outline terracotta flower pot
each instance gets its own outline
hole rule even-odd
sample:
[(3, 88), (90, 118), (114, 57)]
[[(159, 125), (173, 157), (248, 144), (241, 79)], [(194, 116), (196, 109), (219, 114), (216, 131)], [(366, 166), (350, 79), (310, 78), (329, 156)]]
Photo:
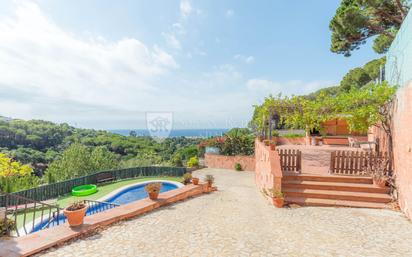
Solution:
[(271, 143), (270, 146), (270, 150), (274, 151), (276, 148), (276, 147), (275, 143)]
[(149, 193), (148, 194), (150, 199), (152, 200), (156, 200), (158, 198), (159, 192), (151, 192)]
[(278, 208), (282, 208), (284, 204), (284, 198), (272, 198), (272, 203)]
[(386, 182), (388, 182), (384, 179), (373, 179), (373, 184), (378, 187), (382, 188), (386, 187)]
[(83, 208), (78, 210), (72, 211), (67, 210), (67, 208), (64, 209), (63, 212), (66, 217), (67, 217), (68, 222), (71, 227), (79, 226), (83, 224), (85, 215), (87, 211), (88, 206), (86, 206)]
[(199, 178), (192, 178), (192, 182), (194, 185), (198, 185), (199, 181)]

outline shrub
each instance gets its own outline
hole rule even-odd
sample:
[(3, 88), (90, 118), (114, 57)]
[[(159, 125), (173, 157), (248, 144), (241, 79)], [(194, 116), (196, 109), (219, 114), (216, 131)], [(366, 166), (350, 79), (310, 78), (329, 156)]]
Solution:
[(205, 181), (209, 183), (210, 184), (212, 184), (213, 183), (215, 179), (213, 175), (208, 174), (208, 175), (205, 176)]
[(284, 135), (281, 137), (290, 138), (294, 138), (305, 137), (305, 134), (293, 133), (288, 133)]
[(272, 137), (279, 137), (279, 132), (276, 130), (272, 130)]
[(186, 185), (187, 183), (188, 185), (191, 181), (192, 177), (191, 173), (188, 172), (183, 175), (183, 179), (182, 183)]
[(187, 163), (187, 167), (191, 168), (194, 167), (198, 167), (199, 165), (199, 161), (198, 157), (194, 156), (192, 157), (191, 157)]
[(15, 229), (16, 229), (16, 225), (14, 220), (5, 218), (7, 219), (1, 220), (0, 221), (0, 237), (7, 235), (7, 233)]
[(279, 190), (272, 188), (268, 189), (263, 189), (263, 193), (268, 196), (274, 198), (284, 198), (284, 194)]
[(69, 211), (73, 211), (80, 210), (86, 207), (85, 203), (81, 201), (76, 201), (78, 202), (74, 202), (67, 207), (68, 212)]
[(158, 182), (153, 182), (155, 183), (150, 183), (145, 186), (145, 190), (149, 193), (159, 193), (162, 186), (162, 183)]
[(236, 163), (234, 167), (236, 171), (241, 171), (242, 169), (241, 164), (240, 163)]

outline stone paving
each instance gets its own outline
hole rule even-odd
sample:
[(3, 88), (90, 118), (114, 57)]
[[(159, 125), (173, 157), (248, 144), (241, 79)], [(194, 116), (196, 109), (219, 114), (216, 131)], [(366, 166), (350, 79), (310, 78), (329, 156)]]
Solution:
[(203, 169), (196, 173), (201, 177), (205, 174), (214, 174), (219, 191), (165, 207), (140, 217), (111, 226), (90, 237), (77, 240), (58, 248), (53, 248), (38, 256), (100, 256), (266, 256), (412, 256), (412, 224), (400, 213), (386, 210), (310, 207), (277, 209), (266, 202), (254, 185), (254, 173), (212, 169)]

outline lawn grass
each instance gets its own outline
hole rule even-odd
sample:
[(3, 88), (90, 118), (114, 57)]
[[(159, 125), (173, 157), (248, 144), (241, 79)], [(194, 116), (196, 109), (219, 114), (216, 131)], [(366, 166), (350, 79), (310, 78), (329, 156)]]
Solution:
[[(87, 196), (80, 197), (74, 196), (70, 194), (65, 195), (58, 198), (56, 204), (58, 204), (60, 208), (65, 208), (70, 204), (76, 201), (85, 200), (96, 200), (110, 193), (115, 190), (124, 186), (136, 183), (141, 182), (152, 180), (166, 180), (179, 182), (183, 181), (181, 177), (145, 177), (143, 178), (136, 178), (128, 179), (117, 181), (113, 183), (101, 185), (98, 186), (98, 191), (94, 194)], [(36, 208), (35, 216), (33, 216), (34, 212), (31, 210), (26, 210), (26, 224), (34, 219), (41, 217), (41, 209)], [(24, 220), (24, 213), (22, 212), (17, 215), (17, 227), (22, 227)], [(48, 218), (49, 212), (48, 214), (49, 209), (44, 209), (44, 219)]]
[(65, 208), (70, 204), (76, 201), (86, 200), (96, 200), (110, 193), (115, 190), (124, 186), (140, 182), (151, 180), (167, 180), (172, 181), (181, 182), (182, 178), (180, 177), (146, 177), (140, 178), (129, 179), (118, 181), (114, 183), (106, 184), (107, 185), (98, 186), (98, 192), (94, 194), (88, 196), (84, 196), (80, 197), (69, 194), (58, 198), (57, 203), (61, 208)]

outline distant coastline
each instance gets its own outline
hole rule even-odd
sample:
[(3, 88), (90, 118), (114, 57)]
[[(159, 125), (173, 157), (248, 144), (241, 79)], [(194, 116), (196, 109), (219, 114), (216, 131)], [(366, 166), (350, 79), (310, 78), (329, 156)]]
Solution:
[[(220, 136), (222, 135), (230, 129), (173, 129), (170, 134), (169, 137), (179, 137), (200, 138), (206, 138), (214, 136)], [(145, 129), (115, 129), (111, 130), (107, 130), (110, 132), (126, 136), (130, 135), (130, 131), (135, 131), (137, 136), (150, 136), (150, 134), (149, 130)]]

